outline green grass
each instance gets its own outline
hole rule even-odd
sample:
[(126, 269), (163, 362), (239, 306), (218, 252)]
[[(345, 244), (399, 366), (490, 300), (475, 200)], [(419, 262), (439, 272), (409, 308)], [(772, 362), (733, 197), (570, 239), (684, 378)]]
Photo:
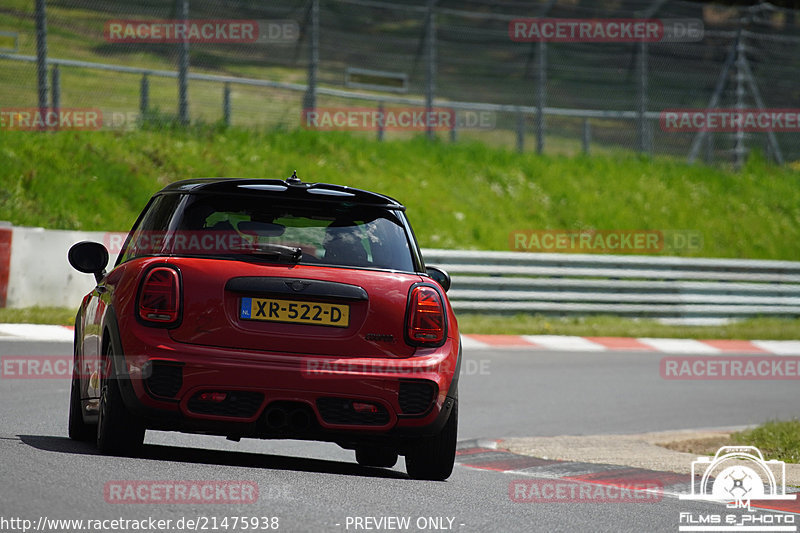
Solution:
[(77, 309), (56, 307), (28, 307), (26, 308), (0, 308), (0, 323), (27, 323), (42, 324), (65, 325), (73, 325)]
[(197, 126), (185, 131), (172, 128), (135, 130), (128, 132), (70, 132), (48, 133), (0, 131), (0, 217), (16, 224), (51, 228), (127, 231), (149, 197), (167, 183), (180, 179), (205, 176), (288, 177), (295, 168), (303, 179), (345, 184), (383, 192), (405, 203), (422, 247), (509, 250), (509, 233), (522, 229), (681, 229), (702, 232), (704, 247), (684, 254), (707, 257), (797, 259), (797, 244), (800, 240), (800, 172), (789, 167), (773, 167), (754, 157), (741, 173), (684, 164), (667, 158), (646, 159), (622, 154), (570, 157), (516, 152), (466, 141), (453, 144), (414, 138), (381, 143), (365, 137), (336, 132), (262, 130)]
[(770, 460), (775, 459), (791, 463), (800, 463), (800, 420), (795, 419), (790, 421), (770, 421), (750, 430), (734, 433), (731, 437), (732, 442), (736, 444), (755, 446), (761, 451), (765, 458)]
[(673, 450), (698, 455), (714, 456), (722, 446), (755, 446), (760, 450), (766, 460), (780, 460), (789, 463), (800, 463), (800, 420), (795, 419), (787, 421), (769, 421), (757, 427), (743, 431), (709, 437), (683, 439), (658, 445)]

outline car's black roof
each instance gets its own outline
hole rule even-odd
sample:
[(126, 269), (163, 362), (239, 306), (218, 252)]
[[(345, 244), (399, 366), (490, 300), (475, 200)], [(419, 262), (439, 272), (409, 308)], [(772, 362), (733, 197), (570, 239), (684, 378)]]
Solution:
[(158, 193), (239, 193), (261, 193), (288, 199), (347, 202), (404, 211), (405, 207), (400, 202), (388, 196), (360, 189), (340, 185), (323, 183), (310, 183), (302, 182), (294, 176), (285, 180), (273, 179), (239, 178), (200, 178), (177, 181), (166, 186)]

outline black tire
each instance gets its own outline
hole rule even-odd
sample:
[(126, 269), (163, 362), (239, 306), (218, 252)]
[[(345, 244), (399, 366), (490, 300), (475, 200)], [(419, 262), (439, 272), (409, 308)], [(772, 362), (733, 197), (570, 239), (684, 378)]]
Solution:
[(397, 463), (398, 457), (398, 453), (393, 449), (374, 446), (363, 446), (356, 448), (355, 454), (357, 463), (362, 466), (372, 467), (391, 468)]
[(431, 437), (421, 439), (406, 455), (406, 461), (407, 473), (412, 479), (442, 481), (446, 479), (451, 475), (454, 464), (457, 439), (458, 414), (457, 403), (455, 400), (451, 414), (439, 434)]
[(112, 369), (113, 348), (109, 343), (104, 360), (105, 365), (100, 377), (101, 381), (100, 401), (97, 431), (97, 448), (101, 453), (109, 455), (135, 455), (140, 449), (143, 443), (145, 434), (145, 428), (141, 420), (130, 413), (124, 404), (119, 387), (119, 382)]
[(96, 426), (85, 423), (82, 416), (82, 411), (78, 376), (73, 375), (71, 382), (68, 427), (68, 434), (70, 439), (78, 441), (91, 441), (96, 435)]

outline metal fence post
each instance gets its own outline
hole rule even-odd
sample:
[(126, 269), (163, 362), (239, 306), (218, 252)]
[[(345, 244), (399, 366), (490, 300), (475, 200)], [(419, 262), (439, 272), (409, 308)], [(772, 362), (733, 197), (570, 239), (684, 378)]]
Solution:
[(223, 94), (223, 121), (226, 126), (231, 126), (231, 102), (230, 98), (231, 96), (230, 83), (226, 82), (224, 85)]
[(450, 141), (453, 143), (457, 142), (458, 136), (457, 127), (458, 115), (458, 111), (452, 107), (450, 110), (451, 111), (452, 123), (450, 130)]
[(426, 90), (425, 94), (426, 108), (426, 134), (429, 139), (433, 139), (435, 135), (430, 119), (435, 95), (436, 61), (436, 53), (435, 42), (436, 36), (434, 6), (435, 7), (436, 0), (428, 0), (427, 5), (426, 36)]
[(303, 100), (303, 107), (304, 111), (314, 111), (316, 107), (317, 74), (319, 63), (319, 0), (311, 0), (310, 6), (309, 37), (309, 61), (307, 77), (307, 88)]
[(523, 112), (518, 112), (517, 115), (516, 140), (516, 147), (518, 152), (521, 153), (524, 151), (525, 121), (525, 118)]
[(642, 41), (639, 47), (639, 73), (638, 96), (638, 114), (637, 118), (638, 132), (638, 149), (639, 153), (650, 153), (650, 147), (648, 131), (648, 124), (646, 116), (648, 105), (648, 46), (646, 42)]
[(384, 141), (384, 125), (385, 115), (383, 102), (379, 102), (378, 109), (378, 118), (377, 141)]
[[(726, 85), (730, 69), (735, 61), (739, 41), (742, 37), (742, 29), (740, 26), (733, 44), (730, 48), (725, 62), (722, 68), (710, 100), (705, 109), (712, 109), (717, 106)], [(690, 147), (689, 154), (687, 160), (689, 164), (694, 163), (702, 146), (702, 141), (706, 138), (707, 131), (701, 130), (695, 136)]]
[[(188, 38), (186, 36), (179, 44), (179, 49), (178, 96), (178, 110), (179, 120), (182, 125), (187, 125), (189, 121), (188, 86), (189, 52), (189, 47)], [(189, 9), (189, 0), (178, 0), (179, 4), (179, 19), (184, 22), (188, 21)]]
[[(759, 109), (764, 109), (765, 105), (750, 67), (746, 56), (743, 63), (745, 76), (748, 82), (751, 94), (755, 101), (756, 105)], [(777, 138), (774, 131), (768, 129), (767, 133), (767, 152), (779, 165), (783, 165), (785, 161)]]
[(591, 130), (590, 124), (588, 118), (585, 118), (583, 122), (582, 145), (582, 150), (584, 155), (590, 155)]
[[(745, 90), (744, 86), (745, 74), (745, 58), (744, 54), (745, 50), (744, 39), (743, 37), (738, 40), (736, 47), (737, 58), (736, 61), (736, 109), (741, 112), (744, 108), (744, 104)], [(745, 134), (743, 127), (742, 121), (739, 121), (735, 135), (735, 145), (734, 149), (735, 157), (735, 167), (737, 170), (742, 168), (746, 157)]]
[(61, 106), (60, 99), (60, 70), (58, 64), (52, 66), (51, 73), (51, 106), (53, 111), (57, 114)]
[(147, 74), (143, 74), (141, 79), (140, 86), (140, 101), (139, 103), (140, 119), (144, 120), (148, 112), (149, 104), (149, 80)]
[(36, 0), (35, 7), (37, 55), (37, 72), (38, 94), (38, 104), (40, 113), (44, 114), (48, 106), (47, 58), (47, 35), (46, 12), (46, 0)]
[(547, 51), (546, 42), (542, 41), (538, 43), (538, 58), (538, 74), (537, 97), (536, 105), (537, 109), (536, 124), (536, 148), (537, 154), (542, 154), (544, 149), (545, 122), (544, 111), (546, 96), (546, 70), (547, 66), (546, 55)]
[(714, 142), (713, 135), (710, 131), (706, 136), (705, 147), (705, 154), (704, 159), (706, 164), (710, 165), (713, 163), (714, 147)]

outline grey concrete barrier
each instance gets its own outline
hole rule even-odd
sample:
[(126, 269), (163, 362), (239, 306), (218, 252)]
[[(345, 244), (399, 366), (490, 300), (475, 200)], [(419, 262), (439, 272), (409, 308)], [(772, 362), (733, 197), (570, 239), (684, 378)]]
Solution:
[[(79, 307), (82, 298), (95, 286), (93, 275), (79, 273), (69, 265), (67, 257), (68, 250), (74, 243), (86, 240), (109, 243), (110, 237), (118, 234), (106, 232), (93, 232), (58, 230), (48, 230), (41, 228), (4, 225), (0, 227), (0, 243), (5, 233), (9, 245), (5, 247), (0, 244), (0, 276), (4, 268), (7, 272), (7, 282), (4, 286), (0, 281), (0, 302), (5, 295), (4, 307), (14, 308), (40, 306)], [(116, 260), (116, 253), (111, 252), (110, 257), (110, 265)]]

